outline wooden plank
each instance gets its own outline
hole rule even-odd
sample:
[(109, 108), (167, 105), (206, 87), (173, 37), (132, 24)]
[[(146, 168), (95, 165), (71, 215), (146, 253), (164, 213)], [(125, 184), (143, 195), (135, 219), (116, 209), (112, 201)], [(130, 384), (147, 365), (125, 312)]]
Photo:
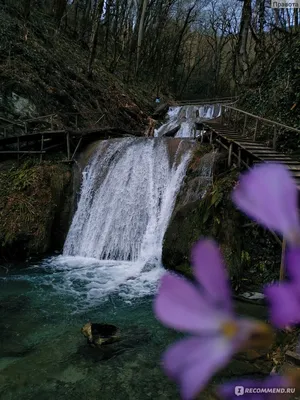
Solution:
[(45, 151), (27, 151), (23, 150), (25, 151), (19, 150), (21, 151), (16, 150), (14, 151), (0, 151), (0, 154), (41, 154), (41, 153), (45, 154), (47, 152)]
[(266, 149), (258, 149), (252, 150), (253, 154), (260, 154), (258, 155), (266, 153), (267, 154), (278, 155), (282, 155), (284, 154), (275, 151), (269, 148), (264, 148)]
[(19, 122), (13, 121), (3, 117), (0, 117), (0, 120), (10, 124), (18, 126), (24, 128), (24, 124)]
[(274, 158), (274, 160), (277, 159), (285, 160), (289, 160), (289, 158), (287, 156), (278, 154), (279, 155), (267, 154), (261, 154), (258, 156), (262, 159), (266, 158), (264, 159)]

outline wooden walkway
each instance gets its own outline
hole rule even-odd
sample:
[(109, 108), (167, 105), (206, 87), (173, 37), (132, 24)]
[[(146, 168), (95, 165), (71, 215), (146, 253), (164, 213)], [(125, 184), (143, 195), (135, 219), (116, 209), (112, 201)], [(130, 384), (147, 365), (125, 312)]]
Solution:
[[(214, 120), (207, 121), (203, 123), (205, 129), (209, 135), (210, 141), (211, 143), (215, 142), (216, 143), (228, 151), (228, 165), (231, 166), (234, 158), (238, 167), (244, 166), (244, 167), (249, 168), (255, 164), (263, 162), (268, 163), (273, 162), (283, 164), (290, 170), (296, 181), (298, 187), (300, 190), (300, 161), (289, 155), (276, 151), (276, 139), (278, 135), (275, 134), (271, 139), (273, 146), (271, 147), (259, 142), (258, 140), (253, 140), (253, 137), (246, 136), (243, 131), (243, 127), (239, 129), (233, 127), (223, 122), (221, 117)], [(297, 129), (278, 124), (283, 126), (286, 130), (297, 131), (300, 136), (300, 132)], [(273, 125), (276, 126), (277, 122), (273, 122)], [(258, 134), (255, 131), (254, 138)]]
[(103, 140), (113, 138), (130, 137), (141, 136), (141, 132), (130, 132), (120, 128), (103, 127), (105, 128), (82, 129), (74, 131), (69, 129), (37, 132), (23, 135), (9, 137), (0, 139), (0, 159), (17, 156), (19, 162), (21, 156), (26, 155), (40, 155), (40, 160), (42, 160), (44, 154), (54, 151), (59, 151), (63, 150), (66, 154), (66, 161), (68, 162), (73, 161), (75, 155), (83, 143), (99, 140)]

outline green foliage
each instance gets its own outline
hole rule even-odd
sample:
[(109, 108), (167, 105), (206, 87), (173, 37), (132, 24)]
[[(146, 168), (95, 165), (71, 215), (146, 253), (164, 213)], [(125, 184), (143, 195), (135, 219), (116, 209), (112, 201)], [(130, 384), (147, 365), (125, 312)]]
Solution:
[(53, 165), (50, 163), (37, 164), (33, 166), (32, 162), (24, 164), (18, 168), (14, 167), (8, 171), (4, 171), (0, 173), (0, 243), (3, 248), (10, 245), (22, 243), (25, 252), (32, 253), (42, 252), (48, 246), (51, 233), (51, 225), (62, 195), (64, 187), (69, 184), (71, 175), (68, 167), (61, 164)]
[[(279, 269), (281, 248), (271, 234), (254, 223), (237, 210), (231, 199), (231, 194), (239, 176), (239, 171), (235, 170), (223, 171), (221, 175), (215, 177), (213, 185), (208, 189), (204, 197), (199, 201), (181, 206), (181, 202), (184, 197), (181, 193), (177, 202), (176, 212), (166, 233), (163, 250), (163, 264), (191, 278), (191, 270), (189, 261), (190, 251), (193, 244), (202, 237), (210, 237), (218, 242), (230, 274), (234, 289), (239, 290), (260, 290), (262, 284), (277, 278)], [(189, 184), (199, 172), (197, 165), (197, 157), (194, 156), (191, 162), (192, 168), (186, 179), (185, 185), (182, 189), (183, 194), (187, 189)]]

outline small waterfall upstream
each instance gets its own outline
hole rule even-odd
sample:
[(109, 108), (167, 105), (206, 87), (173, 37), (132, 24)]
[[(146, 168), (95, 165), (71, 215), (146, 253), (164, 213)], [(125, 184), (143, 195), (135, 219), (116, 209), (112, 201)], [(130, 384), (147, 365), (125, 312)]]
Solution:
[(215, 104), (211, 105), (200, 105), (202, 106), (191, 105), (171, 107), (169, 109), (167, 117), (167, 122), (160, 127), (159, 129), (155, 130), (155, 137), (162, 137), (164, 134), (173, 129), (180, 126), (178, 131), (175, 136), (177, 138), (189, 138), (194, 137), (194, 130), (195, 122), (199, 122), (219, 117), (221, 114), (221, 108), (220, 104)]

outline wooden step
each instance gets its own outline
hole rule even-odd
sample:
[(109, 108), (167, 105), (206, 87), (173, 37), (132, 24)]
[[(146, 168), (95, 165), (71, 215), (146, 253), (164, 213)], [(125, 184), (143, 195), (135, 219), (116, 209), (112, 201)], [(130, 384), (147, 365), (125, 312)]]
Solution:
[[(286, 159), (287, 160), (278, 160), (278, 164), (279, 163), (285, 164), (288, 163), (288, 165), (296, 165), (300, 164), (300, 162), (299, 161)], [(255, 161), (252, 163), (256, 164), (261, 163), (260, 161)], [(265, 163), (272, 163), (272, 161), (265, 161)]]
[(287, 162), (291, 160), (287, 157), (283, 155), (275, 155), (275, 156), (271, 154), (270, 155), (266, 154), (262, 154), (264, 155), (258, 155), (256, 156), (262, 159), (265, 159), (270, 161), (271, 160), (275, 161), (276, 160), (286, 160)]
[(300, 178), (300, 169), (298, 172), (292, 171), (292, 175), (295, 177)]
[(281, 155), (283, 154), (275, 151), (276, 150), (272, 151), (274, 150), (267, 148), (263, 148), (265, 149), (257, 149), (253, 150), (253, 154), (264, 154), (264, 153), (276, 155)]
[(241, 144), (248, 149), (249, 149), (253, 151), (272, 150), (268, 147), (264, 146), (256, 146), (250, 143), (244, 143), (242, 142)]

